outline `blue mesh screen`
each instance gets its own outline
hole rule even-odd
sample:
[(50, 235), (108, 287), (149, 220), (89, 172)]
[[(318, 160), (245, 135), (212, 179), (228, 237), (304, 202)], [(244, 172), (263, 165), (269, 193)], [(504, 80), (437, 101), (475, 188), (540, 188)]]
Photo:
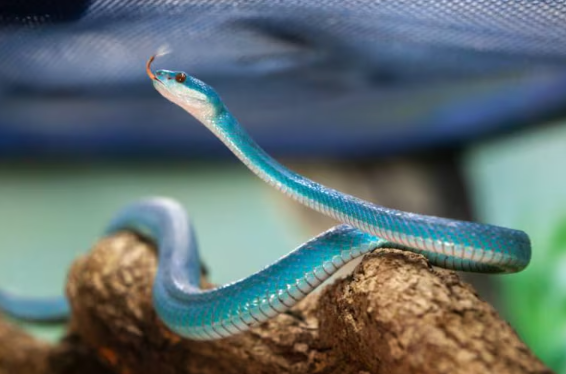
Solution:
[(165, 43), (174, 53), (156, 60), (156, 67), (185, 71), (213, 85), (246, 128), (269, 152), (316, 155), (380, 155), (468, 142), (479, 137), (532, 124), (564, 114), (566, 100), (566, 0), (456, 0), (452, 1), (430, 0), (407, 1), (391, 0), (214, 0), (126, 0), (41, 1), (3, 0), (0, 4), (0, 154), (166, 155), (227, 154), (219, 143), (190, 117), (155, 93), (144, 71), (145, 60)]

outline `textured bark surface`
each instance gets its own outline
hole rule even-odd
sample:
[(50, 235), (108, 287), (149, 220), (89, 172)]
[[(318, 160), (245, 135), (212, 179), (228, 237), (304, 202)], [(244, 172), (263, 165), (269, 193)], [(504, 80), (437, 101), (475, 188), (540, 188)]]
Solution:
[(454, 272), (431, 269), (422, 256), (393, 250), (382, 250), (366, 257), (351, 276), (339, 280), (319, 294), (310, 296), (291, 311), (238, 336), (214, 342), (194, 342), (181, 339), (169, 332), (157, 318), (151, 305), (151, 286), (157, 263), (152, 247), (130, 234), (124, 233), (100, 241), (90, 253), (77, 261), (70, 272), (67, 290), (74, 311), (68, 334), (60, 344), (52, 346), (39, 342), (0, 320), (0, 374), (127, 373), (339, 373), (343, 374), (382, 373), (436, 373), (552, 373), (529, 350), (506, 322), (502, 320), (491, 306), (479, 299), (471, 287), (461, 282)]

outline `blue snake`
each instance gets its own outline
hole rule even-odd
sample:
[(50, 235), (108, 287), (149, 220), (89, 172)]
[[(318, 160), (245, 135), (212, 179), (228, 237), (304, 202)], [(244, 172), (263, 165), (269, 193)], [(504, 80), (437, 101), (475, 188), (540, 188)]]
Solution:
[[(229, 111), (218, 95), (210, 86), (183, 72), (164, 70), (151, 71), (153, 55), (146, 64), (147, 73), (159, 93), (191, 114), (211, 131), (255, 174), (277, 190), (303, 204), (342, 223), (306, 242), (279, 260), (247, 278), (210, 290), (200, 290), (200, 263), (194, 231), (184, 210), (176, 201), (165, 198), (149, 198), (125, 207), (108, 226), (106, 234), (129, 230), (152, 240), (158, 248), (159, 264), (153, 287), (153, 304), (160, 318), (173, 331), (181, 336), (196, 340), (213, 340), (240, 333), (289, 309), (313, 290), (349, 261), (380, 248), (396, 248), (424, 255), (432, 265), (455, 270), (492, 273), (521, 271), (529, 263), (531, 255), (530, 240), (525, 232), (489, 225), (427, 216), (385, 208), (329, 188), (306, 178), (286, 168), (271, 157), (254, 142)], [(38, 320), (51, 320), (66, 317), (69, 312), (65, 298), (37, 299), (19, 297), (0, 291), (0, 308), (17, 317)]]

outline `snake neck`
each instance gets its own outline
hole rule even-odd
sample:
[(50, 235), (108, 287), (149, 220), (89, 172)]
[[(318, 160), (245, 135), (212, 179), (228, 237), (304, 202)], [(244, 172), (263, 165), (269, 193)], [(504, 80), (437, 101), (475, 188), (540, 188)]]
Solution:
[(366, 206), (373, 206), (374, 208), (385, 209), (374, 205), (357, 198), (329, 188), (300, 175), (285, 167), (265, 152), (250, 136), (229, 111), (224, 109), (206, 124), (209, 129), (256, 175), (270, 185), (302, 204), (342, 222), (346, 222), (358, 227), (367, 232), (377, 234), (367, 228), (357, 224), (359, 210), (348, 209), (345, 205)]

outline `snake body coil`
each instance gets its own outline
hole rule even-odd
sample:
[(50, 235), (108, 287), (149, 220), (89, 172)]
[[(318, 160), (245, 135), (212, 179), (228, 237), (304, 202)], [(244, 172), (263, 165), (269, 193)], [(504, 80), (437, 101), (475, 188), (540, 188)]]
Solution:
[[(344, 223), (325, 232), (307, 242), (266, 268), (242, 280), (211, 290), (202, 291), (199, 287), (200, 263), (195, 237), (185, 212), (176, 202), (163, 198), (146, 199), (127, 207), (118, 214), (106, 230), (108, 234), (123, 230), (131, 230), (154, 240), (159, 250), (159, 265), (153, 291), (154, 306), (164, 323), (181, 336), (199, 340), (217, 339), (239, 333), (289, 309), (349, 261), (381, 247), (393, 247), (422, 254), (434, 265), (450, 269), (479, 272), (513, 272), (521, 270), (529, 263), (531, 252), (529, 238), (524, 232), (495, 226), (408, 213), (382, 207), (326, 187), (289, 170), (270, 157), (254, 142), (231, 114), (213, 89), (204, 83), (182, 72), (159, 70), (153, 73), (150, 68), (153, 57), (148, 62), (147, 71), (157, 90), (166, 98), (183, 108), (206, 126), (253, 172), (270, 185), (304, 205)], [(59, 317), (67, 313), (65, 302), (60, 299), (39, 301), (19, 298), (0, 292), (0, 307), (14, 315), (34, 319), (46, 319)]]

